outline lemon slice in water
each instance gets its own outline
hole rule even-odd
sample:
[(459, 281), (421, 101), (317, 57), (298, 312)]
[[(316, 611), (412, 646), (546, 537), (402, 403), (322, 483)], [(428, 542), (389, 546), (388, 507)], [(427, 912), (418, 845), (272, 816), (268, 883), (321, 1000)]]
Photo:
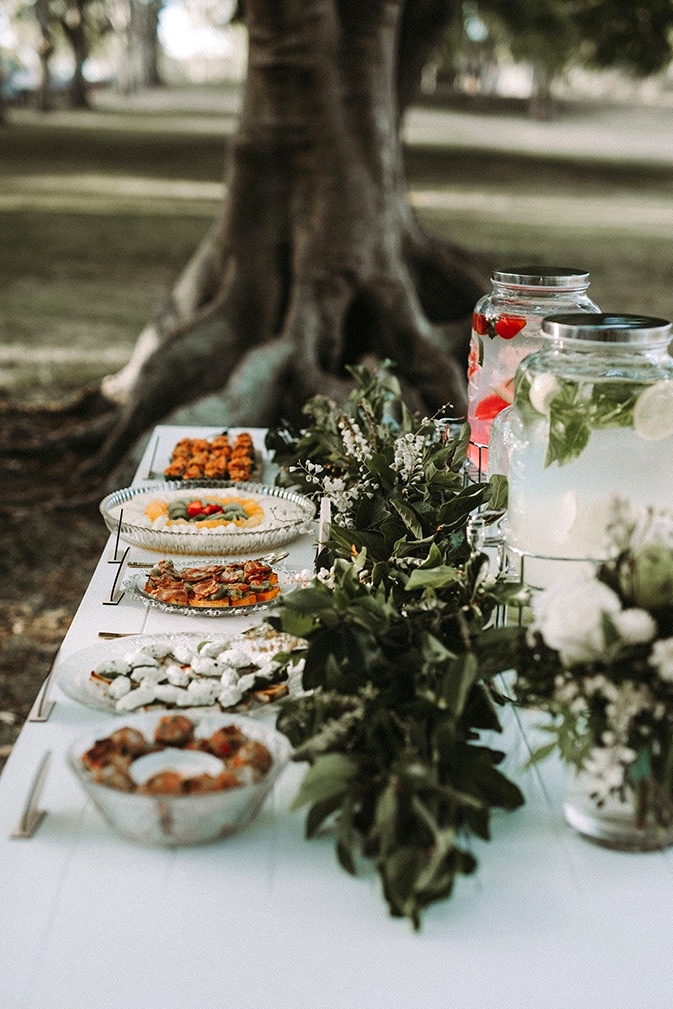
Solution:
[(647, 441), (656, 441), (661, 440), (673, 434), (673, 380), (661, 380), (643, 391), (636, 400), (633, 417), (634, 429), (638, 436)]

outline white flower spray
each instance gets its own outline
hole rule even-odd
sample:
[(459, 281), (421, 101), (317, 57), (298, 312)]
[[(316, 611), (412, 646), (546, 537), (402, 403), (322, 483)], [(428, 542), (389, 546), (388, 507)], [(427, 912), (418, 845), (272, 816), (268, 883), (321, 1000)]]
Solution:
[(392, 467), (398, 475), (401, 483), (410, 484), (421, 480), (424, 476), (423, 456), (427, 438), (422, 434), (407, 433), (396, 440)]

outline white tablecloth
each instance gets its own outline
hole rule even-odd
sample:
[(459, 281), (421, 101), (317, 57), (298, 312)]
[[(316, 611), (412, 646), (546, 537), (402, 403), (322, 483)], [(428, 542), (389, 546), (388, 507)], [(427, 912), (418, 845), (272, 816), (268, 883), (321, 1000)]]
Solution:
[[(26, 723), (0, 780), (0, 1009), (327, 1009), (419, 1009), (434, 1006), (450, 1009), (673, 1009), (673, 961), (669, 943), (673, 918), (673, 864), (669, 851), (633, 856), (604, 850), (578, 838), (562, 820), (563, 774), (555, 761), (523, 772), (531, 733), (509, 712), (501, 745), (508, 752), (506, 771), (517, 779), (528, 801), (519, 812), (494, 814), (492, 842), (471, 842), (480, 865), (474, 876), (458, 879), (453, 896), (428, 910), (419, 934), (404, 920), (390, 919), (373, 871), (352, 879), (336, 864), (333, 836), (304, 840), (304, 813), (287, 811), (303, 769), (290, 764), (257, 821), (241, 834), (212, 845), (175, 851), (135, 847), (116, 836), (85, 798), (64, 762), (64, 751), (73, 734), (107, 717), (76, 703), (54, 688), (55, 707), (47, 723)], [(213, 630), (212, 618), (177, 618), (125, 598), (118, 607), (106, 606), (115, 570), (111, 539), (64, 642), (58, 661), (95, 642), (99, 631)], [(30, 778), (47, 748), (54, 754), (41, 805), (48, 811), (33, 840), (11, 840)], [(158, 427), (137, 472), (146, 476), (152, 457), (156, 466), (184, 429)], [(310, 566), (315, 550), (314, 536), (293, 543), (291, 560), (299, 566)], [(250, 623), (236, 616), (227, 627)]]

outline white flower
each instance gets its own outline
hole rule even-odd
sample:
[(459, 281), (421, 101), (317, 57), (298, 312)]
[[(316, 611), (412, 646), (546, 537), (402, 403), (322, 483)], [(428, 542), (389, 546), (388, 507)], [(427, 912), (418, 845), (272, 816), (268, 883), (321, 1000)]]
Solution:
[(605, 585), (592, 577), (578, 580), (561, 579), (548, 589), (533, 597), (532, 604), (534, 620), (530, 631), (538, 630), (548, 646), (558, 651), (563, 664), (567, 666), (594, 660), (601, 656), (606, 647), (602, 623), (603, 614), (613, 615), (621, 611), (621, 604), (617, 595)]
[(617, 494), (612, 494), (609, 507), (610, 516), (606, 524), (609, 553), (616, 555), (628, 548), (634, 529), (639, 518), (642, 514), (642, 510), (635, 506), (626, 498), (622, 498)]
[(312, 585), (314, 577), (314, 573), (312, 569), (308, 568), (304, 568), (291, 578), (295, 582), (302, 588), (306, 588)]
[(337, 521), (349, 528), (352, 526), (352, 514), (355, 503), (363, 496), (364, 482), (348, 488), (344, 479), (340, 477), (326, 477), (322, 481), (323, 495), (330, 499), (331, 511)]
[(327, 569), (323, 567), (319, 569), (316, 575), (317, 580), (330, 589), (334, 588), (334, 568)]
[(630, 546), (634, 551), (645, 544), (656, 543), (673, 549), (673, 512), (666, 510), (660, 510), (649, 508), (640, 515), (632, 531)]
[(394, 456), (392, 467), (399, 475), (401, 482), (408, 483), (416, 476), (421, 476), (423, 472), (423, 452), (426, 442), (426, 436), (422, 434), (415, 435), (411, 433), (407, 433), (396, 440)]
[(346, 454), (355, 458), (357, 462), (365, 462), (372, 456), (372, 449), (355, 421), (342, 418), (338, 424)]
[(657, 670), (659, 677), (666, 682), (673, 682), (673, 638), (668, 638), (657, 641), (653, 644), (649, 661)]
[(633, 645), (647, 642), (652, 640), (656, 634), (657, 626), (651, 615), (645, 610), (637, 608), (630, 608), (611, 616), (612, 621), (621, 639), (624, 643)]
[(616, 745), (594, 748), (584, 762), (584, 769), (590, 777), (590, 787), (593, 797), (598, 801), (605, 801), (611, 793), (623, 787), (625, 778), (625, 768), (636, 759), (637, 754), (630, 748), (623, 746)]
[(619, 685), (611, 684), (612, 688), (609, 693), (609, 702), (605, 709), (608, 726), (623, 743), (627, 741), (632, 725), (641, 713), (653, 710), (654, 706), (653, 698), (647, 686), (643, 684), (636, 684), (630, 681), (625, 681)]

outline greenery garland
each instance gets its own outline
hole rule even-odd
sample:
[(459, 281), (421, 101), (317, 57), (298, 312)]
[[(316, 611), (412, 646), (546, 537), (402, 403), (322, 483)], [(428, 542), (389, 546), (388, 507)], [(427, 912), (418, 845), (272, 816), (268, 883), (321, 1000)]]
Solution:
[(296, 433), (286, 427), (270, 433), (268, 443), (282, 468), (281, 482), (300, 484), (307, 492), (331, 498), (334, 515), (325, 556), (331, 563), (308, 586), (285, 596), (269, 621), (276, 627), (305, 638), (303, 684), (306, 695), (285, 701), (277, 724), (295, 746), (294, 760), (310, 762), (294, 806), (308, 806), (306, 833), (311, 838), (328, 821), (335, 823), (337, 857), (347, 872), (356, 873), (358, 854), (374, 861), (391, 914), (408, 917), (418, 929), (424, 907), (451, 894), (456, 876), (474, 871), (477, 862), (469, 847), (469, 834), (488, 839), (491, 808), (514, 809), (524, 802), (520, 790), (497, 769), (505, 754), (484, 743), (481, 733), (500, 731), (496, 690), (481, 677), (474, 645), (504, 592), (496, 581), (487, 579), (487, 557), (471, 551), (465, 534), (469, 517), (479, 505), (502, 504), (501, 483), (466, 485), (463, 477), (467, 432), (445, 443), (440, 422), (414, 419), (403, 407), (397, 382), (386, 369), (372, 376), (366, 369), (352, 369), (358, 385), (343, 410), (321, 397), (306, 405), (307, 427)]

